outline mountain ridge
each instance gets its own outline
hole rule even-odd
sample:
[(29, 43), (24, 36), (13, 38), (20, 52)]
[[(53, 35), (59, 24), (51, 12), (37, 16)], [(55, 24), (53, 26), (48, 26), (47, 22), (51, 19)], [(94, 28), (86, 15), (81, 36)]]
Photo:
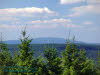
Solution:
[[(57, 38), (49, 37), (51, 38), (43, 37), (41, 38), (36, 38), (32, 40), (31, 44), (52, 44), (50, 43), (57, 44), (64, 44), (68, 41), (66, 39), (62, 38)], [(21, 43), (20, 40), (9, 40), (5, 42), (8, 44), (20, 44)], [(75, 41), (75, 43), (85, 43), (80, 41), (79, 41)], [(72, 40), (71, 41), (72, 43)]]

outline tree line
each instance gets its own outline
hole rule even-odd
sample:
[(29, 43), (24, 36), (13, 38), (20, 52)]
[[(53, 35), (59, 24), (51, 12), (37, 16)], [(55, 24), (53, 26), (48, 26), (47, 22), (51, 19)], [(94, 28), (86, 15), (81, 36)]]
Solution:
[(56, 49), (54, 48), (46, 48), (44, 51), (44, 52), (43, 56), (40, 56), (35, 58), (34, 55), (34, 50), (32, 48), (30, 42), (31, 44), (32, 39), (29, 38), (29, 36), (26, 36), (26, 32), (24, 29), (22, 32), (22, 38), (20, 39), (21, 43), (21, 44), (18, 45), (19, 51), (15, 51), (13, 55), (12, 55), (10, 51), (7, 47), (7, 44), (3, 42), (0, 43), (0, 75), (100, 75), (100, 52), (98, 52), (98, 62), (96, 64), (97, 64), (96, 66), (94, 62), (93, 60), (88, 58), (87, 56), (86, 58), (86, 53), (84, 49), (78, 49), (76, 44), (72, 43), (70, 43), (70, 41), (67, 42), (65, 50), (64, 50), (59, 58), (58, 53)]

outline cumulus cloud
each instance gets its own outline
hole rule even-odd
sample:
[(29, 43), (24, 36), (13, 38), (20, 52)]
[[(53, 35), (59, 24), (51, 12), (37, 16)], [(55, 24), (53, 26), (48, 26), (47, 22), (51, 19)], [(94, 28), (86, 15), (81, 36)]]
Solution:
[(45, 13), (52, 14), (56, 12), (52, 11), (46, 7), (42, 8), (32, 7), (27, 7), (25, 8), (12, 8), (4, 9), (0, 9), (0, 14), (10, 15), (8, 14), (12, 15), (25, 14), (39, 13)]
[[(60, 18), (61, 19), (57, 19), (43, 20), (36, 20), (29, 22), (27, 22), (27, 27), (30, 28), (34, 28), (32, 29), (36, 28), (34, 29), (43, 28), (53, 28), (62, 27), (66, 27), (77, 28), (81, 26), (73, 24), (71, 20), (70, 19), (66, 19)], [(14, 25), (12, 25), (2, 24), (4, 25), (0, 25), (0, 28), (13, 29), (21, 28), (25, 26), (26, 25), (21, 24), (17, 25), (18, 24)]]
[(73, 13), (69, 15), (70, 17), (79, 16), (85, 14), (100, 14), (100, 10), (99, 9), (100, 5), (88, 5), (86, 6), (75, 7), (70, 10), (73, 12)]
[(100, 0), (86, 0), (88, 4), (100, 4)]
[(73, 22), (69, 19), (65, 19), (59, 18), (61, 19), (57, 19), (45, 20), (38, 20), (30, 22), (32, 23), (52, 23), (50, 22), (62, 23), (67, 22), (68, 23), (69, 22)]
[(100, 0), (60, 0), (60, 4), (68, 4), (79, 3), (84, 2), (88, 4), (100, 4)]
[(12, 17), (4, 17), (6, 16), (2, 17), (4, 16), (0, 17), (0, 21), (18, 21), (19, 19)]
[(82, 24), (88, 25), (93, 24), (93, 22), (87, 21)]
[(43, 17), (47, 18), (47, 17), (56, 15), (58, 14), (54, 11), (53, 11), (46, 7), (42, 8), (32, 7), (28, 7), (24, 8), (12, 8), (0, 9), (0, 18), (1, 16), (0, 21), (4, 21), (5, 19), (5, 21), (9, 20), (7, 21), (12, 20), (17, 20), (21, 18), (21, 17), (25, 17), (23, 18), (28, 17), (33, 17), (38, 18), (42, 17), (43, 19)]
[(31, 21), (30, 24), (34, 26), (32, 27), (36, 27), (39, 28), (37, 27), (42, 28), (50, 28), (63, 27), (61, 26), (66, 27), (75, 27), (73, 28), (77, 27), (81, 27), (77, 25), (74, 25), (70, 19), (66, 19), (60, 18), (61, 19), (57, 19), (45, 20), (39, 20)]
[(68, 4), (77, 3), (84, 2), (86, 0), (60, 0), (60, 3), (63, 4)]
[(26, 26), (24, 25), (13, 25), (5, 24), (1, 24), (0, 27), (2, 29), (13, 29), (22, 28)]
[[(13, 23), (15, 25), (16, 24), (20, 24), (20, 22), (23, 22), (24, 25), (28, 20), (30, 20), (31, 18), (36, 19), (40, 18), (38, 19), (43, 18), (45, 18), (43, 19), (50, 17), (51, 15), (51, 17), (56, 15), (57, 13), (54, 11), (53, 11), (46, 7), (42, 8), (32, 7), (27, 7), (25, 8), (10, 8), (0, 9), (0, 27), (4, 28), (8, 28), (8, 26), (12, 26), (10, 27), (14, 28)], [(10, 25), (5, 25), (8, 24)]]

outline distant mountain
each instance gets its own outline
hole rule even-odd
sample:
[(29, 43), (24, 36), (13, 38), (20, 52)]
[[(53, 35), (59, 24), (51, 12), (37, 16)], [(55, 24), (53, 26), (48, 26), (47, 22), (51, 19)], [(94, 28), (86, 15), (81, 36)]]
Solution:
[(8, 44), (18, 44), (22, 43), (18, 40), (9, 40), (5, 42)]
[(39, 44), (40, 44), (53, 43), (66, 43), (66, 40), (63, 38), (35, 38), (37, 39), (33, 39), (32, 43)]
[[(34, 40), (30, 43), (35, 44), (49, 44), (47, 43), (52, 44), (50, 43), (59, 44), (65, 44), (66, 43), (66, 39), (62, 38), (34, 38), (36, 39), (32, 39)], [(8, 44), (18, 44), (22, 43), (18, 40), (9, 40), (5, 42)], [(75, 43), (85, 43), (80, 41), (79, 41), (75, 41)], [(72, 41), (71, 40), (71, 42), (72, 42)]]

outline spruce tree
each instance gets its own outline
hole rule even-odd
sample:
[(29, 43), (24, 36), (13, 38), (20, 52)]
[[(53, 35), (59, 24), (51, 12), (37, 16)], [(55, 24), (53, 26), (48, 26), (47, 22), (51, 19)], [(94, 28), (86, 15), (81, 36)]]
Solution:
[[(19, 47), (19, 51), (16, 59), (17, 59), (18, 62), (17, 62), (16, 66), (18, 66), (17, 70), (18, 70), (17, 74), (18, 72), (18, 75), (29, 75), (33, 74), (33, 68), (34, 70), (32, 63), (33, 65), (33, 60), (34, 62), (33, 57), (33, 52), (32, 48), (30, 44), (32, 40), (33, 39), (29, 39), (29, 36), (26, 36), (26, 30), (23, 30), (22, 33), (22, 38), (20, 39), (21, 43), (20, 45), (19, 43), (18, 49)], [(22, 67), (20, 70), (19, 67)], [(22, 71), (22, 72), (21, 73), (21, 71)]]
[[(9, 74), (9, 71), (7, 72), (5, 71), (6, 69), (5, 67), (10, 67), (9, 66), (13, 65), (12, 57), (10, 52), (8, 48), (7, 49), (7, 44), (3, 41), (1, 41), (0, 44), (0, 75), (5, 75)], [(8, 68), (7, 69), (8, 70), (10, 69)], [(2, 38), (1, 37), (1, 39), (2, 39)]]
[(70, 40), (67, 44), (66, 48), (62, 55), (62, 64), (63, 70), (62, 75), (94, 75), (95, 71), (94, 73), (93, 67), (94, 69), (94, 65), (92, 61), (93, 60), (88, 59), (86, 56), (86, 52), (83, 50), (79, 50), (75, 44), (73, 43), (75, 42), (71, 43), (70, 44)]
[(37, 57), (39, 58), (35, 58), (33, 66), (34, 64), (35, 66), (37, 69), (37, 71), (33, 74), (36, 75), (48, 75), (48, 71), (46, 67), (46, 63), (44, 57), (42, 56)]
[(100, 75), (100, 49), (98, 49), (97, 61), (97, 68), (96, 66), (97, 70), (97, 75)]
[(47, 65), (46, 66), (48, 73), (47, 75), (60, 75), (62, 70), (60, 64), (61, 64), (61, 60), (59, 56), (58, 58), (58, 53), (55, 48), (49, 48), (44, 51), (44, 55), (47, 61)]

